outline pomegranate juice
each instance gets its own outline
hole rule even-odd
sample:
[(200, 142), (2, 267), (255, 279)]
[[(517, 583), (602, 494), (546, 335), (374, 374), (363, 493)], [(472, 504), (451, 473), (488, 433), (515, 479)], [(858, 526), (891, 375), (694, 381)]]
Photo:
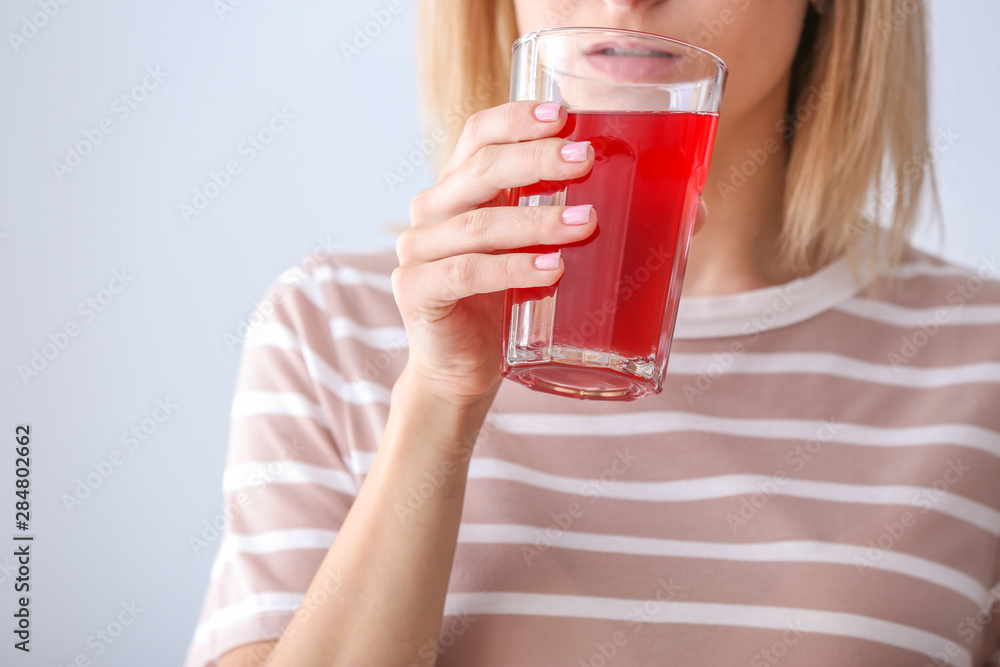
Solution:
[[(513, 204), (594, 205), (599, 228), (586, 241), (560, 248), (566, 271), (554, 287), (510, 290), (506, 295), (504, 341), (517, 363), (504, 367), (505, 375), (530, 386), (562, 394), (559, 387), (587, 385), (593, 397), (629, 399), (644, 395), (641, 377), (668, 353), (696, 201), (705, 183), (717, 122), (715, 114), (676, 112), (572, 112), (560, 137), (591, 141), (597, 158), (592, 172), (579, 180), (542, 183), (512, 190)], [(529, 251), (550, 252), (553, 247), (534, 247)], [(565, 189), (565, 202), (559, 202), (559, 193)], [(626, 377), (637, 373), (640, 381)]]

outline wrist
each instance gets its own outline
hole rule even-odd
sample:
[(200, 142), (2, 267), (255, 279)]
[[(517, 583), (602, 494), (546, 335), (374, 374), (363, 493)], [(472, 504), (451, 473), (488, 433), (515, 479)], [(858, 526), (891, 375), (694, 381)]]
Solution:
[(455, 396), (441, 392), (436, 384), (411, 368), (408, 363), (392, 388), (389, 418), (389, 424), (400, 429), (404, 433), (420, 433), (432, 435), (430, 440), (443, 446), (446, 454), (467, 461), (500, 385), (500, 380), (484, 394), (477, 396)]
[(461, 415), (473, 415), (481, 413), (483, 417), (490, 408), (502, 381), (502, 377), (498, 376), (496, 381), (481, 393), (475, 394), (462, 394), (451, 392), (441, 387), (444, 383), (436, 381), (411, 363), (407, 363), (392, 389), (393, 401), (398, 393), (411, 399), (417, 397), (430, 407), (447, 410)]

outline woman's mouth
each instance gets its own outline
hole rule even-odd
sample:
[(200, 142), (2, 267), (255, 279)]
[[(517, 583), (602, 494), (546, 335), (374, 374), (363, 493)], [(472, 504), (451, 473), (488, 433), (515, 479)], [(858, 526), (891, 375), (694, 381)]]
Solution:
[(596, 71), (617, 81), (638, 82), (657, 82), (674, 69), (681, 58), (678, 54), (658, 49), (649, 48), (648, 44), (626, 40), (617, 40), (609, 42), (603, 42), (592, 47), (585, 53), (587, 61)]

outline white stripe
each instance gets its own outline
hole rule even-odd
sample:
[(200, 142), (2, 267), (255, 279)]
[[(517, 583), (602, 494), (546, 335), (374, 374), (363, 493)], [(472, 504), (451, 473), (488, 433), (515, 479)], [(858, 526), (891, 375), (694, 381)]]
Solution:
[(263, 415), (282, 415), (311, 418), (329, 430), (330, 426), (321, 407), (300, 394), (288, 392), (263, 392), (243, 391), (237, 393), (234, 397), (232, 406), (231, 419), (235, 420), (250, 416)]
[(262, 487), (268, 484), (315, 484), (352, 496), (358, 494), (354, 479), (348, 472), (322, 466), (288, 460), (276, 460), (265, 462), (252, 462), (228, 466), (224, 473), (223, 480), (223, 492), (232, 492), (251, 487)]
[[(937, 490), (923, 487), (896, 485), (861, 485), (786, 479), (779, 485), (773, 476), (755, 475), (732, 475), (664, 482), (610, 481), (558, 476), (502, 460), (474, 456), (470, 461), (468, 479), (511, 481), (546, 490), (589, 497), (605, 497), (643, 502), (688, 502), (717, 499), (760, 493), (765, 488), (777, 495), (835, 502), (906, 506), (923, 510), (927, 507), (975, 526), (996, 535), (1000, 535), (1000, 512), (988, 506), (952, 493), (938, 494)], [(367, 475), (376, 454), (352, 451), (351, 468), (355, 476)]]
[(346, 317), (336, 317), (329, 322), (333, 339), (354, 338), (375, 349), (390, 350), (400, 350), (408, 347), (408, 341), (404, 327), (389, 327), (371, 328), (365, 327)]
[(273, 613), (295, 613), (302, 601), (305, 595), (296, 593), (268, 592), (249, 596), (230, 606), (216, 610), (202, 623), (197, 626), (194, 634), (193, 643), (197, 644), (204, 643), (207, 639), (209, 634), (239, 623), (258, 615)]
[(962, 266), (955, 266), (946, 264), (940, 265), (933, 264), (926, 262), (912, 262), (899, 265), (899, 270), (894, 273), (895, 277), (903, 280), (926, 276), (935, 277), (943, 276), (948, 277), (971, 277), (975, 275), (975, 270)]
[(378, 403), (388, 405), (391, 394), (389, 389), (376, 383), (364, 380), (349, 380), (333, 368), (318, 354), (307, 345), (303, 344), (293, 332), (280, 323), (272, 322), (261, 326), (247, 342), (247, 346), (270, 346), (297, 352), (302, 355), (310, 377), (320, 383), (343, 400), (350, 403), (361, 404)]
[(974, 305), (970, 304), (956, 305), (951, 304), (922, 309), (907, 308), (885, 302), (860, 298), (855, 298), (836, 307), (836, 309), (856, 316), (892, 326), (916, 328), (934, 322), (947, 326), (990, 325), (1000, 324), (1000, 306), (992, 305)]
[(983, 529), (994, 535), (1000, 535), (1000, 511), (952, 493), (937, 494), (936, 490), (914, 486), (905, 486), (845, 484), (785, 478), (779, 482), (771, 475), (730, 475), (673, 481), (610, 481), (565, 477), (539, 471), (503, 460), (472, 457), (470, 463), (468, 479), (497, 479), (516, 482), (543, 489), (562, 493), (643, 502), (692, 502), (758, 494), (774, 495), (842, 503), (860, 503), (878, 505), (895, 505), (923, 509), (929, 505), (934, 510)]
[[(616, 554), (719, 560), (753, 563), (766, 562), (822, 563), (869, 568), (908, 576), (941, 586), (967, 598), (978, 608), (986, 608), (992, 598), (991, 593), (975, 579), (962, 572), (936, 562), (891, 550), (883, 551), (878, 559), (871, 559), (867, 547), (818, 541), (793, 541), (733, 544), (674, 540), (563, 531), (559, 530), (556, 538), (543, 538), (549, 546), (563, 549)], [(222, 543), (212, 571), (212, 580), (216, 579), (224, 566), (241, 553), (262, 554), (282, 552), (297, 549), (329, 549), (337, 535), (335, 531), (296, 529), (245, 535), (230, 534)], [(536, 544), (544, 529), (534, 526), (503, 524), (477, 524), (461, 523), (458, 542), (465, 544)]]
[(366, 475), (369, 473), (374, 461), (376, 454), (375, 452), (363, 452), (352, 449), (350, 453), (350, 459), (346, 462), (350, 470), (355, 476)]
[(287, 327), (277, 322), (265, 321), (256, 325), (252, 325), (248, 331), (244, 347), (275, 347), (295, 351), (301, 351), (301, 344), (297, 336)]
[(388, 294), (392, 294), (391, 276), (386, 274), (362, 270), (351, 267), (334, 267), (327, 265), (322, 265), (313, 272), (315, 279), (320, 282), (333, 282), (343, 285), (358, 285), (370, 287)]
[[(863, 639), (931, 656), (940, 651), (950, 640), (933, 633), (896, 623), (854, 614), (803, 609), (747, 605), (660, 601), (654, 605), (645, 600), (522, 593), (477, 592), (447, 594), (445, 616), (500, 614), (609, 619), (618, 621), (635, 620), (640, 613), (642, 621), (690, 625), (729, 626), (786, 630), (790, 627), (801, 627), (807, 632)], [(972, 657), (966, 648), (959, 647), (953, 663), (958, 667), (972, 667)]]
[(320, 311), (328, 311), (322, 292), (321, 283), (326, 282), (334, 282), (341, 285), (352, 286), (360, 285), (369, 287), (392, 294), (390, 277), (384, 274), (360, 270), (352, 267), (334, 267), (325, 264), (319, 266), (309, 274), (304, 274), (293, 269), (286, 273), (287, 281), (295, 285), (296, 289), (312, 302)]
[(314, 273), (304, 276), (299, 276), (294, 282), (297, 290), (313, 303), (318, 310), (326, 313), (327, 309), (322, 293), (322, 291), (315, 277), (315, 271)]
[(289, 529), (242, 535), (229, 533), (221, 544), (209, 578), (213, 581), (220, 576), (224, 568), (234, 560), (238, 554), (252, 554), (261, 555), (303, 549), (314, 549), (329, 550), (337, 534), (336, 531), (313, 529)]
[(946, 387), (974, 383), (1000, 384), (1000, 363), (980, 363), (942, 367), (923, 367), (904, 365), (875, 364), (835, 354), (819, 353), (746, 353), (734, 355), (728, 353), (708, 354), (687, 354), (674, 352), (670, 356), (668, 362), (668, 374), (707, 375), (714, 377), (723, 374), (821, 374), (883, 385), (908, 387), (917, 389)]
[(733, 544), (673, 540), (562, 531), (553, 540), (543, 533), (545, 529), (534, 526), (503, 524), (463, 524), (460, 528), (458, 542), (463, 543), (494, 544), (537, 544), (541, 536), (546, 545), (565, 549), (618, 554), (722, 560), (754, 563), (766, 562), (826, 563), (858, 567), (859, 562), (874, 570), (882, 570), (908, 576), (947, 588), (967, 598), (980, 608), (990, 600), (990, 593), (980, 582), (962, 572), (933, 561), (893, 551), (883, 551), (878, 560), (872, 560), (864, 546), (814, 541), (793, 541)]
[(880, 427), (839, 423), (832, 426), (823, 421), (782, 419), (749, 419), (721, 417), (669, 411), (650, 411), (608, 415), (542, 413), (505, 413), (497, 424), (500, 430), (517, 435), (542, 435), (564, 437), (617, 437), (684, 432), (700, 432), (772, 440), (822, 441), (861, 446), (894, 447), (949, 445), (964, 446), (1000, 457), (1000, 433), (980, 427), (963, 424), (948, 424), (908, 427)]

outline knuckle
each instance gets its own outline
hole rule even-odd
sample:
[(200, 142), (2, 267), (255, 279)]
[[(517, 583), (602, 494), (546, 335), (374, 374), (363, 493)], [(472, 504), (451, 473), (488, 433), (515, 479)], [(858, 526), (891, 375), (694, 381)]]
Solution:
[[(525, 206), (520, 208), (524, 209), (523, 213), (526, 221), (529, 226), (536, 230), (546, 227), (551, 215), (548, 209), (536, 206)], [(559, 215), (557, 211), (555, 215)]]
[(538, 173), (542, 172), (549, 161), (549, 155), (552, 149), (552, 142), (546, 141), (536, 141), (532, 143), (528, 156), (529, 161), (533, 170)]
[(390, 277), (391, 283), (394, 296), (398, 298), (405, 290), (407, 282), (407, 273), (403, 267), (398, 267), (392, 270)]
[(501, 118), (502, 125), (505, 131), (512, 132), (518, 128), (521, 119), (520, 108), (517, 104), (508, 103), (502, 107)]
[(462, 287), (470, 285), (474, 278), (476, 269), (475, 265), (474, 258), (468, 255), (462, 255), (453, 258), (443, 266), (445, 273), (445, 280), (454, 287)]
[(518, 279), (521, 273), (519, 265), (519, 257), (515, 254), (508, 254), (503, 256), (503, 260), (497, 263), (496, 270), (498, 274), (497, 277), (502, 284), (512, 286), (518, 284)]
[(464, 217), (461, 224), (464, 233), (475, 240), (484, 241), (490, 238), (492, 229), (495, 221), (495, 216), (493, 210), (489, 208), (481, 208), (468, 212)]
[(483, 129), (484, 115), (482, 111), (478, 111), (469, 116), (465, 123), (463, 130), (463, 135), (466, 140), (474, 142), (481, 134)]
[(395, 244), (395, 249), (397, 257), (401, 266), (407, 263), (408, 259), (411, 255), (414, 242), (413, 235), (415, 230), (409, 229), (403, 229), (397, 238)]
[(495, 147), (491, 146), (485, 146), (475, 153), (467, 162), (466, 167), (469, 174), (474, 177), (482, 178), (486, 177), (492, 173), (495, 167), (497, 156)]
[(424, 190), (415, 195), (411, 201), (409, 207), (409, 217), (412, 225), (419, 225), (426, 221), (429, 212), (428, 191)]

